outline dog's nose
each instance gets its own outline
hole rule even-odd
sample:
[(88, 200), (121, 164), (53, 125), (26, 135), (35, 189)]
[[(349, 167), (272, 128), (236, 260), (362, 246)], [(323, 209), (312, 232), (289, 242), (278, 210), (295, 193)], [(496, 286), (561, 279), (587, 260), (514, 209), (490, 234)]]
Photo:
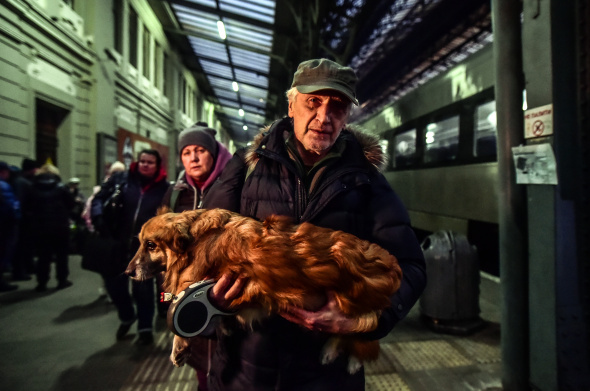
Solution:
[(132, 278), (135, 278), (136, 276), (136, 270), (137, 269), (128, 267), (125, 271), (125, 274)]

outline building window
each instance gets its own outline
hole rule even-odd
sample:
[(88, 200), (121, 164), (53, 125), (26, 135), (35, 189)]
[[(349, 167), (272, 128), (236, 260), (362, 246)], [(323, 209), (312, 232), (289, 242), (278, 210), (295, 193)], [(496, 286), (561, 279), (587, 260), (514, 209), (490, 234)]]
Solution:
[(194, 105), (195, 98), (195, 94), (191, 87), (190, 89), (189, 92), (189, 114), (188, 112), (189, 117), (194, 119), (195, 118), (194, 114), (195, 110), (195, 103)]
[(197, 120), (201, 120), (202, 119), (204, 115), (203, 110), (203, 98), (201, 94), (197, 93), (196, 98), (196, 118)]
[(142, 41), (143, 45), (143, 55), (142, 60), (143, 58), (142, 66), (143, 70), (142, 71), (144, 78), (150, 79), (151, 52), (151, 43), (149, 31), (145, 25), (143, 27)]
[(454, 116), (441, 121), (429, 123), (426, 127), (425, 132), (425, 146), (424, 163), (444, 162), (451, 161), (457, 158), (459, 135), (459, 116)]
[(496, 157), (497, 153), (497, 139), (496, 116), (496, 106), (495, 101), (491, 101), (476, 107), (475, 118), (476, 122), (474, 127), (475, 131), (474, 136), (474, 157)]
[(155, 85), (157, 89), (162, 90), (162, 77), (161, 73), (162, 50), (158, 42), (155, 42), (154, 68), (154, 85)]
[(138, 55), (137, 51), (138, 33), (138, 16), (136, 12), (133, 7), (130, 7), (129, 22), (129, 60), (130, 64), (136, 68), (138, 67)]
[(123, 49), (122, 47), (123, 39), (122, 29), (123, 25), (123, 21), (122, 17), (123, 13), (123, 0), (114, 0), (113, 5), (113, 19), (114, 23), (113, 40), (114, 38), (113, 46), (118, 53), (122, 53)]
[(414, 128), (395, 135), (394, 140), (393, 163), (394, 168), (401, 168), (414, 165), (416, 158), (416, 138), (417, 130)]
[(180, 97), (181, 105), (181, 109), (182, 113), (186, 113), (186, 90), (187, 88), (186, 81), (183, 76), (182, 79), (180, 92), (181, 96)]
[(163, 51), (162, 77), (163, 84), (162, 88), (164, 96), (170, 98), (169, 78), (168, 71), (169, 67), (168, 62), (169, 62), (167, 53)]

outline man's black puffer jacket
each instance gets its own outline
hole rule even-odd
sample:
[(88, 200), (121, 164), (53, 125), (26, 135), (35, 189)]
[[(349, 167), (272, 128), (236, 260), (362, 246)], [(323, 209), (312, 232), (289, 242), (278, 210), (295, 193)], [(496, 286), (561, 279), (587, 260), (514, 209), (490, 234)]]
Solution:
[[(256, 143), (248, 150), (236, 154), (212, 189), (205, 203), (206, 208), (222, 207), (261, 220), (272, 214), (290, 215), (297, 223), (306, 221), (320, 226), (344, 231), (380, 245), (397, 257), (404, 274), (401, 290), (392, 298), (392, 307), (382, 313), (378, 329), (363, 336), (369, 339), (383, 338), (406, 315), (422, 293), (426, 280), (423, 254), (410, 224), (406, 210), (377, 167), (385, 160), (377, 138), (349, 129), (344, 130), (339, 137), (346, 144), (341, 156), (328, 165), (314, 189), (307, 195), (303, 185), (304, 181), (285, 147), (285, 140), (292, 130), (289, 118), (276, 122), (256, 139)], [(320, 363), (321, 351), (327, 339), (326, 335), (309, 331), (278, 316), (274, 316), (254, 327), (253, 331), (243, 330), (229, 320), (224, 323), (231, 333), (218, 333), (219, 343), (211, 369), (211, 386), (213, 390), (364, 390), (364, 374), (362, 370), (353, 375), (347, 374), (347, 357), (340, 357), (332, 364), (324, 365)]]

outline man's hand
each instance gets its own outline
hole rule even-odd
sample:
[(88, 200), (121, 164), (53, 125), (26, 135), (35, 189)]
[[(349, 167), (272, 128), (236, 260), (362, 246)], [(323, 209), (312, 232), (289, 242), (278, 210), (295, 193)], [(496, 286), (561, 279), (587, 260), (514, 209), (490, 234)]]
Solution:
[(221, 277), (209, 291), (209, 300), (215, 307), (222, 311), (231, 311), (230, 305), (232, 301), (238, 297), (241, 293), (246, 284), (247, 278), (242, 276), (238, 276), (236, 277), (234, 273), (229, 272), (222, 275)]
[(294, 323), (298, 324), (311, 330), (336, 334), (349, 334), (354, 332), (358, 326), (358, 320), (346, 317), (340, 310), (333, 292), (328, 292), (328, 300), (326, 304), (317, 311), (310, 311), (297, 307), (290, 307), (287, 311), (279, 313), (282, 317)]

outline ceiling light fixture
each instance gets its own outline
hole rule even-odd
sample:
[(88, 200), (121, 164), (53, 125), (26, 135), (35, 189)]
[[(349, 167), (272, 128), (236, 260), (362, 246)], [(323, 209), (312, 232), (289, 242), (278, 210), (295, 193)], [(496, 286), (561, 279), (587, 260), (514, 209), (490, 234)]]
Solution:
[(247, 125), (243, 125), (243, 130), (246, 131), (248, 130), (248, 126)]
[(237, 92), (239, 90), (239, 86), (237, 82), (235, 80), (234, 82), (233, 80), (232, 85), (233, 90)]
[(220, 19), (218, 22), (217, 20), (217, 24), (219, 35), (221, 38), (221, 39), (225, 40), (226, 38), (226, 32), (224, 24)]
[(239, 116), (242, 117), (245, 115), (244, 110), (240, 108), (239, 111)]

